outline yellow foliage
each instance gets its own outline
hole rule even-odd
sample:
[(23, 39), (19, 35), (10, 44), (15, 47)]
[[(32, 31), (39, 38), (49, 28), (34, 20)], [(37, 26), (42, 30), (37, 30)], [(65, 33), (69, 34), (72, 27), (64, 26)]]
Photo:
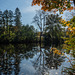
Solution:
[(57, 50), (57, 48), (51, 48), (51, 52), (52, 50), (54, 54), (61, 55), (61, 54), (60, 50)]
[(61, 55), (61, 53), (58, 53), (58, 55)]
[(60, 14), (63, 14), (63, 12), (60, 12)]
[(75, 27), (71, 28), (74, 30), (75, 30)]
[(69, 23), (67, 24), (65, 25), (68, 26), (71, 24)]
[[(55, 8), (58, 9), (58, 8), (62, 10), (63, 11), (68, 10), (66, 9), (70, 10), (74, 10), (73, 9), (72, 5), (70, 8), (71, 3), (70, 5), (70, 1), (63, 0), (65, 1), (59, 0), (32, 0), (32, 6), (38, 4), (36, 5), (41, 5), (43, 7), (41, 9), (45, 11), (51, 11), (51, 9), (55, 9)], [(60, 13), (63, 14), (63, 12)], [(69, 5), (69, 9), (68, 7)], [(54, 13), (56, 13), (55, 11)], [(45, 6), (45, 7), (44, 8), (44, 6)], [(50, 8), (47, 8), (48, 7)], [(58, 10), (56, 10), (56, 11), (57, 11)]]

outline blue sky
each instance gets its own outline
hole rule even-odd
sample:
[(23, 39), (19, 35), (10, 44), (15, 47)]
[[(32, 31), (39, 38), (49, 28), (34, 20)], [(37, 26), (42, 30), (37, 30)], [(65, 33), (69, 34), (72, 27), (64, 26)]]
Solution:
[(0, 0), (0, 10), (2, 11), (7, 10), (5, 9), (12, 10), (14, 12), (17, 7), (20, 9), (22, 17), (21, 19), (23, 24), (27, 25), (26, 24), (32, 25), (31, 24), (31, 23), (33, 20), (34, 15), (36, 14), (36, 10), (39, 10), (41, 8), (38, 6), (31, 6), (31, 4), (32, 0)]

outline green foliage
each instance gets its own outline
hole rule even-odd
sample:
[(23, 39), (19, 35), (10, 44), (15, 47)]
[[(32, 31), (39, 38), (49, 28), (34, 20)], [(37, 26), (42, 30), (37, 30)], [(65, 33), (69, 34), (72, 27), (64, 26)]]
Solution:
[(35, 30), (33, 26), (25, 25), (26, 26), (22, 26), (20, 31), (18, 33), (17, 31), (17, 36), (16, 37), (19, 42), (19, 40), (22, 41), (26, 41), (24, 40), (31, 41), (33, 40), (34, 42), (35, 36), (34, 30), (35, 32)]
[(65, 42), (64, 47), (64, 48), (68, 50), (74, 50), (75, 52), (75, 16), (70, 20), (72, 21), (67, 22), (66, 25), (68, 27), (66, 31), (66, 36), (68, 36), (64, 38), (65, 40), (64, 44)]
[[(65, 67), (64, 69), (66, 70), (63, 70), (63, 72), (69, 75), (74, 75), (75, 74), (74, 70), (75, 72), (75, 16), (69, 21), (61, 20), (62, 24), (66, 27), (67, 27), (66, 32), (66, 36), (64, 38), (65, 41), (64, 42), (63, 48), (66, 50), (66, 53), (71, 55), (71, 57), (73, 57), (71, 60), (68, 58), (71, 65), (70, 68)], [(66, 55), (66, 57), (67, 57), (67, 56)]]
[(19, 9), (20, 8), (16, 8), (15, 10), (15, 14), (12, 14), (14, 13), (10, 10), (5, 10), (4, 12), (0, 11), (0, 18), (1, 16), (0, 21), (0, 38), (1, 42), (0, 40), (1, 43), (8, 42), (6, 43), (15, 42), (34, 42), (35, 38), (35, 28), (32, 26), (27, 25), (25, 26), (26, 25), (22, 26), (21, 19), (21, 13)]
[(16, 7), (15, 12), (15, 26), (19, 27), (17, 28), (20, 29), (22, 24), (20, 18), (21, 20), (21, 13), (18, 7), (17, 9)]
[(60, 23), (59, 24), (60, 17), (58, 15), (54, 15), (50, 14), (52, 15), (48, 15), (46, 22), (46, 26), (45, 31), (46, 38), (51, 39), (48, 41), (52, 41), (51, 40), (56, 43), (58, 42), (62, 42), (62, 38), (64, 35), (64, 27), (63, 29)]

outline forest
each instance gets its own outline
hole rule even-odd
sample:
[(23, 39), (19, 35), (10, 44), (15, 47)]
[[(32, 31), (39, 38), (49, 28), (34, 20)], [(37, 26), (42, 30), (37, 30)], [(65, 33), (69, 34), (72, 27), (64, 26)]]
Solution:
[[(56, 43), (60, 42), (58, 43), (63, 43), (64, 40), (62, 38), (67, 30), (65, 32), (65, 28), (62, 28), (62, 26), (59, 20), (62, 18), (57, 14), (56, 16), (55, 14), (47, 15), (47, 13), (43, 12), (45, 11), (38, 10), (38, 12), (40, 11), (40, 13), (36, 14), (33, 18), (33, 22), (31, 23), (35, 23), (35, 26), (36, 24), (39, 28), (39, 30), (34, 27), (33, 25), (28, 25), (30, 24), (23, 25), (21, 19), (22, 15), (21, 17), (21, 13), (18, 7), (17, 9), (16, 7), (15, 12), (11, 11), (13, 10), (6, 10), (2, 12), (1, 10), (0, 13), (0, 39), (1, 39), (0, 43), (35, 43), (39, 42), (50, 43), (50, 42), (52, 43)], [(42, 21), (43, 21), (45, 20), (45, 21), (43, 24)], [(41, 21), (42, 16), (43, 18)], [(48, 15), (47, 16), (47, 17), (44, 16)], [(50, 22), (49, 20), (50, 18)], [(41, 36), (41, 40), (40, 38)]]
[(17, 9), (16, 7), (15, 12), (14, 12), (10, 10), (5, 10), (4, 12), (0, 11), (0, 39), (1, 41), (0, 42), (3, 43), (3, 42), (6, 43), (17, 43), (15, 42), (21, 43), (28, 42), (32, 42), (32, 39), (34, 43), (35, 39), (35, 35), (36, 33), (35, 32), (35, 28), (34, 27), (27, 24), (28, 25), (23, 25), (21, 21), (21, 13), (18, 7)]

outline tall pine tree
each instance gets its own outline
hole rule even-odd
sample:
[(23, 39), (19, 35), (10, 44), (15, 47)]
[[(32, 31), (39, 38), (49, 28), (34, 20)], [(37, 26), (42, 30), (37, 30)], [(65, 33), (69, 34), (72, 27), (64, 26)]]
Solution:
[(18, 29), (20, 29), (22, 24), (21, 21), (21, 13), (18, 7), (17, 9), (16, 7), (15, 12), (15, 27), (16, 25)]

